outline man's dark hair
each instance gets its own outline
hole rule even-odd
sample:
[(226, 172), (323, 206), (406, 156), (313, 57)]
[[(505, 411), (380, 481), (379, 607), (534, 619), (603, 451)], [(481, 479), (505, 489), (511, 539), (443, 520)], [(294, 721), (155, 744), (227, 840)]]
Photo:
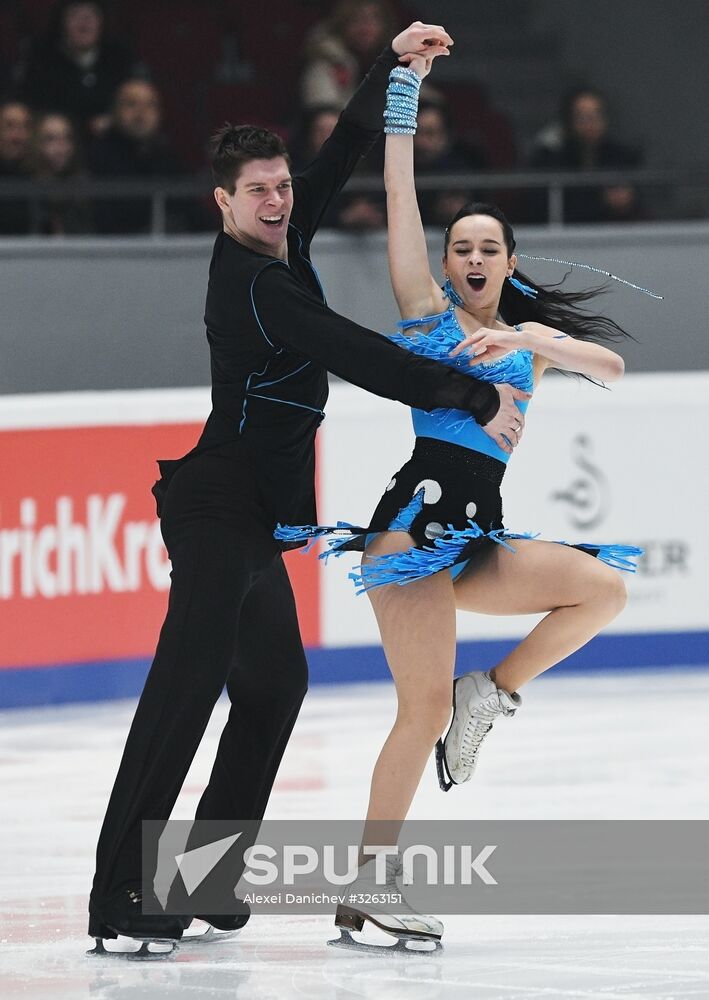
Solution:
[(238, 177), (244, 164), (254, 159), (272, 159), (283, 156), (290, 169), (290, 158), (284, 142), (281, 137), (269, 130), (260, 127), (249, 125), (233, 126), (227, 123), (212, 136), (211, 155), (211, 164), (213, 176), (216, 185), (225, 189), (230, 195), (234, 194)]

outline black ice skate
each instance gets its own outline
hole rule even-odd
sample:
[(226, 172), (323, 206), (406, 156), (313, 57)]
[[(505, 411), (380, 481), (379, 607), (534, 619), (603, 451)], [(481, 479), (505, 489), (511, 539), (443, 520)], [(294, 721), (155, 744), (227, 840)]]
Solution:
[[(183, 932), (183, 923), (179, 917), (170, 917), (163, 914), (143, 914), (143, 894), (141, 889), (126, 887), (99, 904), (92, 898), (89, 904), (89, 923), (88, 932), (95, 940), (95, 947), (86, 954), (133, 959), (147, 959), (164, 958), (173, 953)], [(113, 942), (106, 948), (106, 941)]]
[[(242, 929), (249, 919), (251, 914), (248, 904), (241, 900), (237, 900), (240, 911), (233, 915), (197, 915), (193, 918), (185, 918), (183, 925), (185, 932), (182, 939), (182, 943), (205, 943), (215, 941), (231, 940), (239, 935)], [(199, 925), (193, 922), (200, 921)]]

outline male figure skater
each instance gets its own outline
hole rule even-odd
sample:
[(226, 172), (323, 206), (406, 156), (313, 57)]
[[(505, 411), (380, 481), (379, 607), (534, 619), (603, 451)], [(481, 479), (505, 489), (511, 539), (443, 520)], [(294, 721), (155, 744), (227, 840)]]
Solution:
[[(394, 38), (346, 107), (333, 134), (304, 174), (291, 179), (286, 148), (275, 134), (252, 126), (225, 127), (218, 136), (213, 159), (215, 196), (224, 220), (212, 256), (205, 314), (211, 357), (213, 407), (197, 446), (182, 459), (159, 462), (162, 477), (153, 489), (172, 568), (168, 610), (152, 666), (135, 714), (98, 842), (96, 873), (91, 894), (89, 933), (99, 939), (123, 934), (142, 939), (180, 938), (185, 920), (141, 912), (141, 820), (167, 820), (224, 684), (232, 703), (209, 782), (197, 807), (197, 819), (260, 819), (307, 686), (307, 670), (291, 588), (273, 531), (277, 523), (315, 524), (314, 440), (328, 392), (326, 369), (374, 393), (425, 409), (448, 406), (473, 413), (499, 443), (518, 441), (523, 418), (513, 399), (527, 396), (508, 386), (496, 387), (415, 356), (330, 310), (309, 257), (310, 243), (327, 208), (379, 134), (389, 71), (405, 51), (442, 55), (452, 41), (441, 27), (416, 23)], [(248, 908), (238, 915), (208, 919), (220, 929), (236, 929), (248, 920)]]

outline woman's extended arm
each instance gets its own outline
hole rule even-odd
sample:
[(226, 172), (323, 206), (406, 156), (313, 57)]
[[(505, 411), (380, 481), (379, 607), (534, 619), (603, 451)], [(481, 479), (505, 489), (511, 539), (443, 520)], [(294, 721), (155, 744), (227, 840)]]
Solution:
[(574, 372), (604, 381), (617, 381), (624, 375), (624, 362), (621, 356), (602, 345), (573, 338), (551, 327), (536, 322), (522, 323), (522, 335), (528, 348), (543, 358), (553, 367)]
[(467, 350), (472, 354), (471, 365), (497, 358), (516, 348), (531, 350), (543, 363), (542, 370), (549, 366), (574, 372), (605, 381), (617, 381), (624, 375), (624, 363), (622, 357), (613, 351), (601, 345), (571, 337), (556, 329), (537, 322), (524, 322), (516, 330), (483, 328), (457, 345), (451, 355), (457, 355)]
[[(413, 155), (413, 136), (402, 134), (386, 134), (384, 174), (387, 200), (389, 270), (394, 294), (402, 318), (409, 319), (438, 312), (445, 308), (443, 296), (430, 271), (426, 242), (415, 190)], [(421, 77), (427, 76), (431, 60), (415, 56), (408, 65)]]

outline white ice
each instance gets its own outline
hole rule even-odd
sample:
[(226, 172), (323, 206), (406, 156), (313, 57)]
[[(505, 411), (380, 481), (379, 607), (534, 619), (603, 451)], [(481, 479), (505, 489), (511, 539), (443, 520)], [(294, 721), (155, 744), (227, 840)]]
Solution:
[[(0, 996), (5, 1000), (42, 998), (112, 1000), (236, 997), (249, 1000), (386, 998), (390, 1000), (580, 998), (709, 998), (709, 916), (447, 916), (443, 951), (435, 956), (374, 956), (327, 947), (326, 941), (334, 936), (331, 916), (254, 916), (237, 940), (185, 946), (167, 961), (142, 963), (86, 957), (86, 905), (96, 837), (132, 713), (132, 702), (7, 712), (0, 716), (0, 771), (3, 821), (0, 836)], [(547, 675), (526, 688), (524, 710), (495, 726), (473, 783), (442, 795), (430, 764), (411, 812), (415, 818), (542, 819), (708, 819), (707, 776), (709, 769), (709, 671), (671, 671), (583, 676)], [(371, 767), (393, 717), (394, 701), (390, 684), (315, 689), (309, 694), (278, 777), (267, 817), (360, 818), (365, 811)], [(207, 776), (227, 706), (220, 702), (173, 815), (189, 819)]]

